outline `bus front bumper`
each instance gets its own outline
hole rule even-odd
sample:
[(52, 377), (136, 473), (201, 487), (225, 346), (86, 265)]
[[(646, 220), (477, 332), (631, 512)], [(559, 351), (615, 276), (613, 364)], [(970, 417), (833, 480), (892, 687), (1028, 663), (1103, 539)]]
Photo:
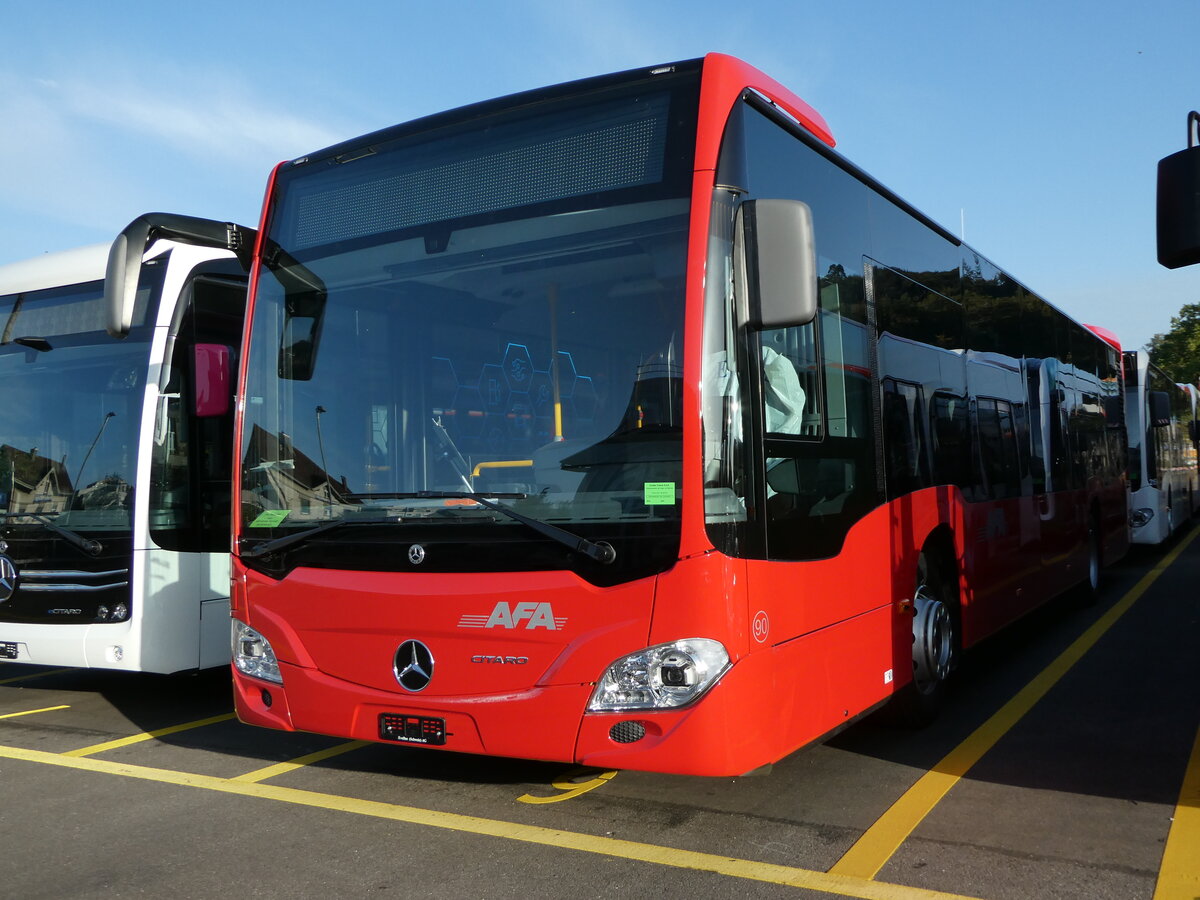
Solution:
[[(750, 672), (760, 664), (752, 655), (727, 671), (718, 684), (696, 703), (678, 710), (586, 713), (592, 684), (539, 686), (523, 692), (455, 697), (400, 696), (335, 679), (316, 670), (280, 662), (283, 685), (252, 678), (234, 670), (234, 693), (238, 719), (248, 724), (288, 731), (305, 731), (364, 741), (405, 743), (473, 754), (564, 762), (606, 769), (630, 769), (713, 776), (739, 775), (774, 760), (779, 744), (757, 730), (772, 719), (757, 707), (750, 684), (763, 674)], [(396, 731), (397, 720), (411, 725), (411, 735)]]

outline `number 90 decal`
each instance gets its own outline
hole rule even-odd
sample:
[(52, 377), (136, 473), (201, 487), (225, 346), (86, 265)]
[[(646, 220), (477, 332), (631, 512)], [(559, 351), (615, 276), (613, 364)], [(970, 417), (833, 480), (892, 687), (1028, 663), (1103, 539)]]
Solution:
[(769, 619), (765, 611), (761, 610), (756, 613), (752, 623), (752, 633), (755, 640), (760, 643), (765, 643), (769, 635), (770, 627)]

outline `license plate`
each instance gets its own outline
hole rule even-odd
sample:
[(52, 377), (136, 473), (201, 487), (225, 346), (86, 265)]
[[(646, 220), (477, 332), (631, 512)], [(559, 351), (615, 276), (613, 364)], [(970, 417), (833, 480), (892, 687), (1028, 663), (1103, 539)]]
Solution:
[(379, 731), (381, 739), (390, 741), (428, 745), (444, 745), (446, 741), (445, 719), (439, 718), (383, 713), (379, 719)]
[(18, 659), (18, 644), (13, 642), (0, 642), (0, 659)]

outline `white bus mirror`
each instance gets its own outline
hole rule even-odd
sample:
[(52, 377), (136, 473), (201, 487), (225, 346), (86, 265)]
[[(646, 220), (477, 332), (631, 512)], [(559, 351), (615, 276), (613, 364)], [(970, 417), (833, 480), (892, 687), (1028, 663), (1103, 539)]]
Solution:
[(771, 329), (807, 324), (815, 318), (818, 306), (817, 263), (811, 209), (804, 202), (782, 199), (745, 200), (738, 208), (735, 226), (734, 272), (739, 294), (747, 299), (744, 308), (751, 327)]

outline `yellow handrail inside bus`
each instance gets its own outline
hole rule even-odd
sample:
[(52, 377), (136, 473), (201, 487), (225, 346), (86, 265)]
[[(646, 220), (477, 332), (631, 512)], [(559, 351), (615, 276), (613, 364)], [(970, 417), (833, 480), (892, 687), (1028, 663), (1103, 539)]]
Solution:
[(498, 461), (492, 461), (482, 462), (476, 465), (472, 472), (472, 477), (479, 477), (483, 469), (502, 468), (525, 467), (532, 467), (534, 464), (532, 460), (500, 460)]
[(558, 284), (553, 282), (547, 285), (547, 295), (550, 317), (550, 373), (552, 392), (552, 401), (554, 417), (554, 433), (553, 440), (557, 442), (563, 440), (563, 430), (562, 409), (557, 339), (557, 318)]

